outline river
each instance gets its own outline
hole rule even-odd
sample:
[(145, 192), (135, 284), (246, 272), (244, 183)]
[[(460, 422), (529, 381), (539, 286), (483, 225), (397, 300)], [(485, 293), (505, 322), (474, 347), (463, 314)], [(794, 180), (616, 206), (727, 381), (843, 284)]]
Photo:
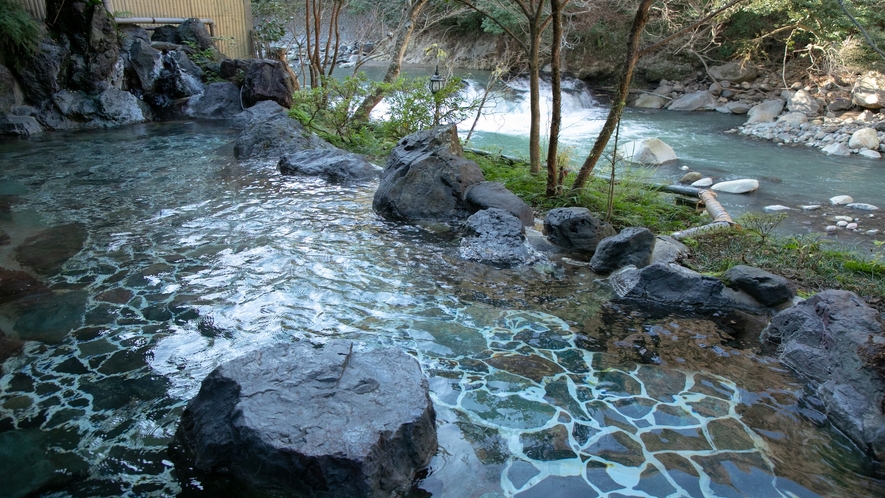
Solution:
[[(38, 271), (50, 291), (0, 306), (0, 325), (9, 337), (26, 340), (23, 353), (4, 362), (0, 386), (0, 496), (237, 496), (224, 478), (185, 479), (166, 454), (183, 408), (212, 368), (248, 352), (284, 342), (353, 339), (361, 348), (400, 347), (418, 359), (429, 380), (437, 413), (440, 449), (410, 497), (745, 496), (883, 496), (885, 487), (880, 467), (827, 422), (818, 399), (780, 362), (755, 353), (756, 342), (725, 316), (703, 318), (650, 312), (609, 303), (609, 291), (582, 267), (540, 266), (501, 270), (461, 260), (451, 236), (380, 220), (370, 209), (376, 184), (346, 188), (314, 179), (281, 176), (272, 162), (233, 160), (234, 132), (223, 124), (171, 122), (74, 133), (50, 133), (27, 140), (0, 141), (0, 231), (0, 267)], [(655, 351), (657, 363), (642, 363), (634, 350), (637, 344)]]

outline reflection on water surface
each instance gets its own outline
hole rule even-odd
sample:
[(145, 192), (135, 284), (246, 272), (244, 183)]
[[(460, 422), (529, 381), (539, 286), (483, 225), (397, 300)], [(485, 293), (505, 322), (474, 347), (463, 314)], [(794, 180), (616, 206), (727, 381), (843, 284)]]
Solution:
[(321, 342), (344, 336), (368, 348), (393, 345), (416, 355), (428, 376), (439, 418), (440, 450), (412, 495), (441, 497), (552, 496), (882, 496), (885, 486), (873, 463), (827, 423), (815, 398), (778, 362), (753, 354), (753, 338), (734, 337), (726, 316), (712, 319), (656, 315), (607, 303), (607, 291), (583, 267), (548, 265), (504, 271), (462, 261), (450, 236), (382, 222), (370, 211), (374, 186), (341, 187), (310, 179), (281, 177), (272, 163), (237, 163), (231, 159), (233, 132), (215, 124), (167, 123), (88, 133), (47, 135), (30, 141), (0, 143), (4, 171), (0, 184), (0, 266), (38, 276), (49, 288), (0, 304), (0, 326), (9, 337), (27, 340), (23, 354), (6, 361), (0, 383), (0, 456), (5, 494), (16, 496), (37, 489), (60, 496), (216, 495), (233, 492), (224, 481), (182, 479), (165, 452), (185, 402), (195, 394), (203, 377), (219, 364), (253, 350), (285, 341)]

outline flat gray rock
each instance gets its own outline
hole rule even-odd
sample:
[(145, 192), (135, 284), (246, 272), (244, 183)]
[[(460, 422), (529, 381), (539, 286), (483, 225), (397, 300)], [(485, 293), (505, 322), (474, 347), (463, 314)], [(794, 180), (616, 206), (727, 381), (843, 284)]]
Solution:
[(182, 416), (176, 439), (189, 463), (202, 472), (230, 474), (250, 486), (266, 490), (284, 490), (288, 495), (320, 497), (388, 497), (405, 493), (409, 488), (417, 470), (426, 465), (437, 449), (435, 414), (428, 392), (428, 384), (416, 360), (398, 348), (359, 351), (351, 341), (334, 340), (319, 349), (304, 343), (281, 344), (248, 354), (218, 367), (204, 380), (197, 396), (190, 401)]

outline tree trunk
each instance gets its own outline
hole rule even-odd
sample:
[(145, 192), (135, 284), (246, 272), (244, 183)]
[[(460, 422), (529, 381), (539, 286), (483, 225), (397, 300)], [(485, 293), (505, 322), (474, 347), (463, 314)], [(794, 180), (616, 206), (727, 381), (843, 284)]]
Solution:
[(530, 75), (530, 121), (529, 148), (530, 170), (531, 174), (540, 174), (540, 93), (539, 89), (540, 77), (540, 51), (541, 35), (537, 20), (530, 21), (530, 46), (528, 62)]
[[(399, 77), (404, 56), (415, 27), (417, 19), (428, 0), (415, 0), (412, 5), (405, 23), (401, 28), (396, 40), (395, 44), (393, 57), (388, 67), (383, 80), (384, 83), (392, 83)], [(371, 111), (380, 103), (384, 96), (382, 88), (376, 88), (373, 92), (367, 95), (356, 112), (354, 117), (364, 121), (368, 121)]]
[(547, 160), (547, 179), (545, 195), (551, 197), (557, 194), (561, 176), (558, 171), (558, 137), (561, 125), (561, 107), (562, 103), (561, 92), (561, 55), (562, 23), (562, 5), (561, 0), (551, 0), (552, 31), (551, 54), (552, 82), (551, 80), (552, 105)]
[(608, 117), (594, 144), (593, 148), (581, 167), (574, 184), (571, 190), (577, 190), (584, 187), (588, 178), (602, 154), (620, 118), (625, 105), (635, 66), (640, 54), (639, 45), (644, 27), (649, 19), (649, 9), (654, 0), (642, 0), (637, 8), (630, 34), (626, 60), (621, 76), (617, 93), (612, 103)]

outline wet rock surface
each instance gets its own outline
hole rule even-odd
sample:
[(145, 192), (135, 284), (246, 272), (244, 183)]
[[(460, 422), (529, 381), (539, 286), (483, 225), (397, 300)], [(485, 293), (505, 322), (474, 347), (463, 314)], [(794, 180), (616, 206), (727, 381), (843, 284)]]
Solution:
[(547, 213), (544, 222), (544, 231), (549, 241), (558, 247), (588, 253), (594, 252), (602, 239), (616, 234), (615, 228), (596, 218), (587, 208), (575, 207), (556, 208)]
[(410, 135), (400, 140), (390, 155), (373, 199), (373, 208), (377, 214), (389, 220), (408, 221), (454, 221), (466, 219), (473, 211), (464, 198), (469, 187), (484, 181), (483, 173), (474, 162), (464, 159), (456, 129), (448, 126), (441, 126)]
[(364, 156), (332, 147), (319, 149), (307, 149), (288, 153), (281, 157), (278, 166), (280, 173), (290, 175), (317, 176), (336, 183), (346, 183), (372, 180), (377, 178), (382, 169), (367, 161)]
[(818, 395), (824, 404), (828, 418), (855, 441), (881, 459), (885, 457), (885, 417), (881, 409), (885, 394), (885, 336), (880, 314), (854, 294), (846, 291), (829, 290), (820, 293), (776, 315), (762, 334), (761, 339), (777, 346), (778, 357), (795, 370), (813, 381)]
[(738, 265), (731, 268), (723, 274), (723, 279), (730, 285), (747, 293), (760, 303), (766, 306), (775, 306), (783, 303), (795, 297), (795, 286), (785, 278), (760, 269), (744, 265)]
[(526, 242), (522, 223), (508, 211), (496, 208), (491, 208), (479, 211), (468, 218), (465, 223), (467, 234), (461, 241), (460, 254), (463, 258), (506, 267), (530, 263), (540, 258)]
[(275, 103), (267, 103), (260, 110), (252, 111), (248, 110), (235, 118), (235, 123), (243, 123), (244, 127), (234, 146), (234, 154), (237, 159), (270, 159), (277, 160), (286, 153), (306, 149), (332, 149), (331, 145), (305, 129), (301, 123), (287, 115), (284, 108)]
[(428, 395), (428, 384), (416, 360), (397, 348), (358, 351), (350, 341), (335, 340), (318, 349), (306, 344), (286, 344), (258, 351), (218, 367), (203, 382), (200, 392), (186, 407), (176, 438), (201, 471), (228, 473), (259, 488), (313, 496), (351, 496), (384, 497), (407, 491), (417, 470), (426, 465), (437, 448), (434, 410)]
[(596, 250), (590, 262), (590, 266), (594, 272), (606, 274), (625, 266), (632, 265), (639, 269), (651, 264), (656, 240), (655, 236), (649, 229), (642, 227), (627, 227), (618, 234), (604, 239), (598, 244)]
[(761, 311), (758, 303), (745, 294), (728, 289), (719, 279), (705, 276), (676, 264), (656, 263), (640, 269), (630, 266), (623, 268), (608, 278), (619, 299), (662, 307), (669, 307), (703, 313), (709, 313), (731, 309), (743, 309)]
[(207, 86), (203, 94), (191, 98), (188, 102), (185, 114), (198, 119), (231, 119), (243, 111), (240, 95), (240, 90), (235, 84), (228, 82), (216, 82)]
[(245, 80), (243, 86), (243, 95), (246, 106), (251, 106), (261, 101), (271, 100), (287, 108), (292, 106), (292, 96), (295, 90), (295, 82), (291, 77), (291, 71), (287, 71), (282, 61), (262, 59), (261, 60), (252, 60), (245, 72)]
[(503, 209), (519, 219), (524, 226), (532, 226), (534, 223), (534, 213), (531, 207), (527, 205), (524, 201), (510, 191), (502, 184), (498, 182), (491, 182), (483, 181), (469, 187), (466, 194), (466, 200), (471, 209), (477, 211), (492, 208), (496, 208)]

